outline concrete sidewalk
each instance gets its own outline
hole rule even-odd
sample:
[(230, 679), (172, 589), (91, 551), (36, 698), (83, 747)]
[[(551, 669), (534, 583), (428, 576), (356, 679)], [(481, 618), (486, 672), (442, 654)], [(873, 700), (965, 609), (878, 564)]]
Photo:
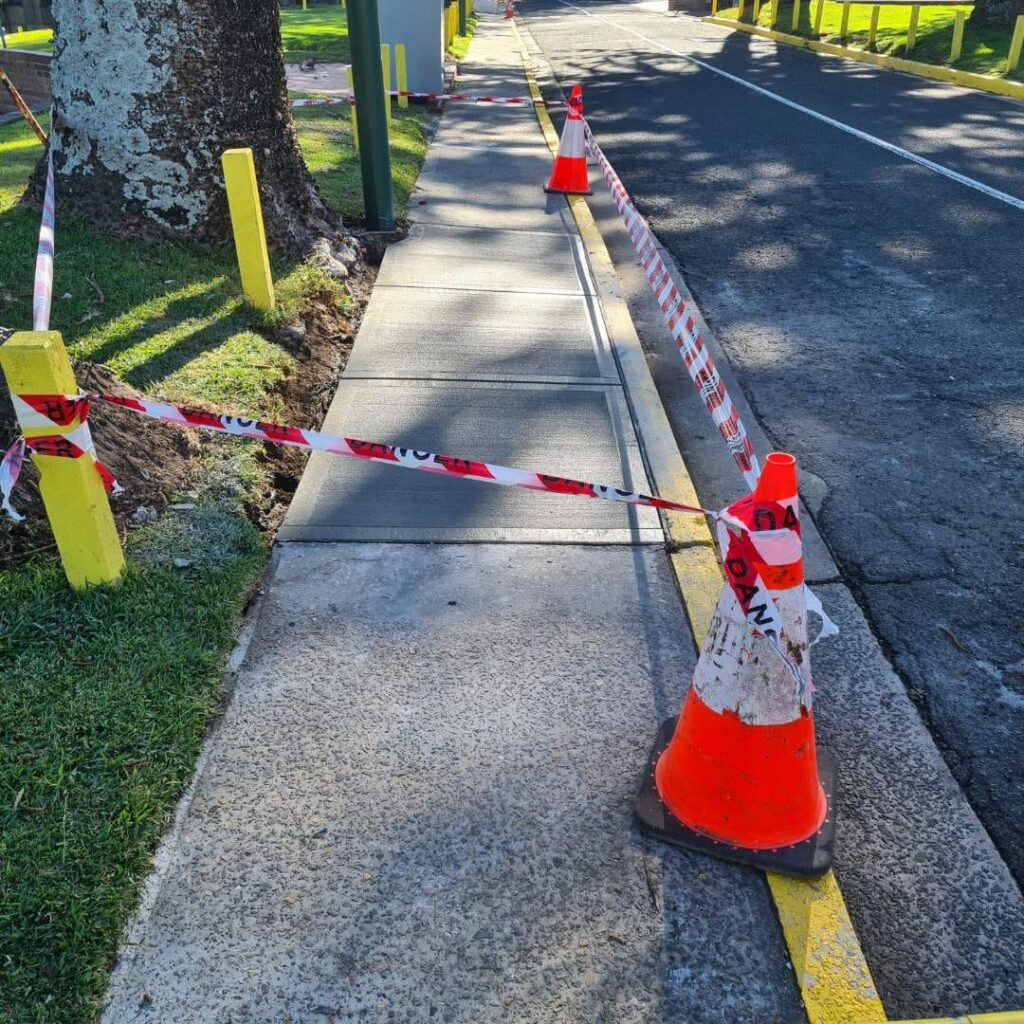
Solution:
[[(647, 844), (633, 829), (631, 808), (657, 722), (678, 710), (696, 656), (655, 515), (605, 503), (517, 492), (314, 455), (290, 512), (225, 717), (210, 741), (114, 971), (105, 1022), (443, 1021), (794, 1024), (805, 1019), (767, 888), (753, 871)], [(459, 107), (445, 115), (414, 195), (412, 234), (389, 252), (325, 429), (628, 487), (650, 486), (586, 260), (564, 203), (540, 190), (550, 161), (532, 109)], [(508, 23), (482, 17), (464, 90), (524, 93), (520, 56)]]

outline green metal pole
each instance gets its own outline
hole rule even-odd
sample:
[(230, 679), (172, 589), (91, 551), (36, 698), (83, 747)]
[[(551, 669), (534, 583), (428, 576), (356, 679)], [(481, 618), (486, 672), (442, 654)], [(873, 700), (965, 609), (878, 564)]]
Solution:
[(469, 0), (457, 0), (458, 6), (458, 32), (460, 36), (466, 36), (468, 33), (467, 19), (468, 21), (467, 10)]
[(370, 230), (389, 231), (396, 227), (391, 177), (389, 143), (386, 116), (377, 0), (347, 0), (347, 15), (356, 109), (364, 203), (367, 226)]

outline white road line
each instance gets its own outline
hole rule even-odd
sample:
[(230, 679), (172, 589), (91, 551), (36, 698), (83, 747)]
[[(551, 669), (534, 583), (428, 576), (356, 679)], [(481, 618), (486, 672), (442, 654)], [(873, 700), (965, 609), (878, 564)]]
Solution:
[(1024, 201), (935, 162), (798, 103), (649, 37), (627, 26), (595, 13), (566, 0), (557, 0), (562, 4), (637, 37), (652, 45), (723, 77), (756, 93), (802, 113), (958, 183), (973, 189), (1024, 212)]

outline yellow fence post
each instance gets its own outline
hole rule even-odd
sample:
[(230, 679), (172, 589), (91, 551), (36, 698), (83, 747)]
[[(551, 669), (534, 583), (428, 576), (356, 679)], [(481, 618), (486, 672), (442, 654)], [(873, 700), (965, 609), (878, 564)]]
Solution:
[[(100, 475), (89, 456), (74, 458), (32, 455), (40, 476), (40, 491), (68, 581), (76, 589), (118, 581), (124, 570), (125, 562), (114, 520)], [(0, 349), (0, 361), (11, 395), (73, 395), (80, 392), (59, 331), (17, 332)], [(25, 436), (68, 435), (82, 424), (76, 420), (67, 426), (21, 427)]]
[(718, 0), (711, 0), (711, 16), (717, 16), (718, 10)]
[(1019, 64), (1021, 58), (1022, 48), (1024, 48), (1024, 14), (1017, 16), (1011, 42), (1007, 62), (1006, 73), (1010, 73), (1016, 70)]
[(357, 158), (360, 150), (356, 106), (354, 96), (354, 88), (353, 73), (351, 65), (347, 69), (347, 81), (350, 98), (349, 107), (354, 150)]
[(840, 27), (840, 42), (845, 43), (848, 32), (848, 28), (850, 8), (850, 2), (844, 2), (842, 6), (841, 22)]
[(267, 310), (274, 308), (275, 299), (253, 157), (251, 148), (227, 150), (221, 155), (237, 257), (244, 296), (256, 309)]
[(308, 10), (307, 0), (302, 0), (302, 7), (304, 11)]
[(920, 6), (915, 4), (911, 8), (910, 18), (906, 37), (905, 52), (910, 53), (916, 42), (916, 34), (920, 10)]
[(814, 23), (814, 35), (821, 35), (821, 25), (823, 16), (824, 4), (824, 0), (818, 0)]
[(738, 21), (742, 21), (743, 19), (745, 8), (745, 0), (738, 0), (737, 19)]
[(391, 87), (391, 68), (390, 49), (389, 44), (382, 44), (380, 48), (384, 94), (384, 105), (389, 135), (390, 133), (392, 118), (392, 98), (387, 94)]
[(791, 31), (795, 33), (798, 30), (801, 10), (801, 0), (794, 0), (791, 21)]
[[(406, 44), (395, 44), (395, 59), (396, 87), (399, 92), (408, 92), (408, 87), (407, 69), (406, 58)], [(407, 109), (409, 105), (409, 98), (406, 96), (399, 96), (398, 101), (399, 108), (403, 109)]]
[(780, 10), (780, 4), (781, 0), (772, 0), (771, 7), (771, 13), (769, 25), (770, 28), (774, 29), (776, 28)]
[(879, 5), (873, 5), (871, 10), (867, 43), (867, 48), (870, 49), (874, 48), (876, 44), (877, 31), (880, 11)]
[(956, 11), (950, 55), (950, 63), (954, 63), (960, 58), (962, 49), (966, 15), (965, 11)]
[(753, 0), (752, 15), (752, 21), (757, 24), (760, 12), (761, 0)]

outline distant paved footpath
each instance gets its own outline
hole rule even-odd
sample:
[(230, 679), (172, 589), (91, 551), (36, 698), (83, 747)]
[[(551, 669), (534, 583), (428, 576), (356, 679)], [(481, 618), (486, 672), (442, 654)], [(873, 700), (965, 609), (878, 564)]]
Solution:
[[(848, 581), (956, 774), (1019, 881), (1024, 879), (1024, 573), (1024, 364), (1022, 353), (1024, 213), (686, 61), (685, 54), (1024, 200), (1024, 104), (812, 54), (654, 10), (657, 5), (585, 0), (523, 0), (523, 18), (562, 82), (583, 81), (588, 117), (606, 153), (684, 273), (770, 439), (799, 454), (818, 522)], [(664, 399), (677, 412), (693, 400), (660, 336), (644, 336)], [(719, 473), (702, 473), (693, 436), (678, 436), (701, 488), (714, 490)]]

